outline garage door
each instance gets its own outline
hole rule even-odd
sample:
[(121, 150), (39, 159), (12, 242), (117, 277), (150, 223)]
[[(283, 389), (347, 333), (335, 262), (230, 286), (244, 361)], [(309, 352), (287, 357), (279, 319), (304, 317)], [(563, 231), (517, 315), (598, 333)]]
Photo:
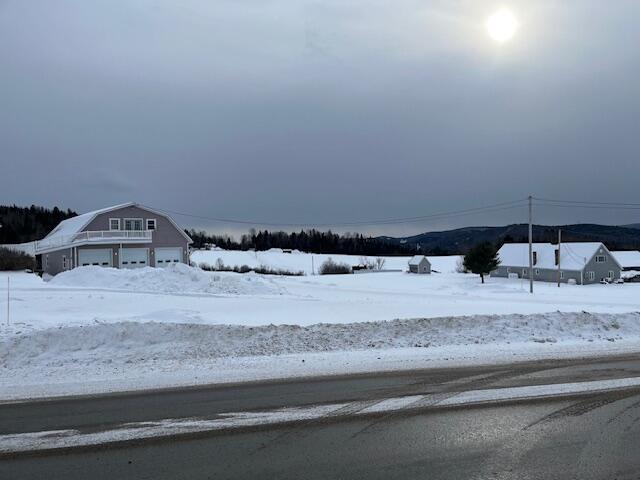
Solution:
[(149, 265), (148, 256), (148, 248), (123, 248), (121, 255), (121, 268), (139, 268), (144, 267)]
[(81, 266), (95, 265), (108, 267), (112, 267), (112, 253), (111, 249), (78, 249), (78, 264)]
[(155, 259), (156, 267), (164, 267), (174, 263), (180, 263), (182, 256), (182, 248), (178, 247), (179, 248), (155, 248)]

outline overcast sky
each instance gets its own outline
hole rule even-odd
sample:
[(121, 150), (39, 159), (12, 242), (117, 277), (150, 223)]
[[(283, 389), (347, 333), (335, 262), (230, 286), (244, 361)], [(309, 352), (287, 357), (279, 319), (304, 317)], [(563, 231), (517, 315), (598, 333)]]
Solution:
[[(81, 212), (126, 201), (198, 215), (284, 223), (325, 223), (423, 215), (524, 198), (530, 193), (542, 197), (584, 200), (640, 202), (640, 2), (636, 0), (507, 0), (500, 2), (477, 0), (315, 0), (0, 0), (0, 203), (56, 205)], [(526, 221), (524, 209), (389, 227), (361, 227), (361, 232), (401, 234), (460, 226)], [(545, 208), (536, 210), (539, 223), (595, 221), (620, 224), (640, 221), (640, 212)], [(484, 20), (501, 5), (509, 7), (521, 24), (516, 36), (508, 44), (498, 45), (486, 35)], [(176, 215), (179, 224), (232, 232), (247, 228)]]

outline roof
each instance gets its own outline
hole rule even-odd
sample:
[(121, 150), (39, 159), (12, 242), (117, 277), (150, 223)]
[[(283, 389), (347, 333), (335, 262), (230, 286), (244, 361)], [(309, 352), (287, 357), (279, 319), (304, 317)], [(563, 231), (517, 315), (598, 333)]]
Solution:
[(88, 212), (82, 214), (62, 221), (44, 238), (50, 240), (59, 239), (61, 244), (64, 244), (65, 240), (80, 232), (98, 215), (123, 208), (133, 206), (138, 207), (158, 215), (164, 216), (179, 230), (182, 235), (186, 237), (190, 244), (193, 240), (176, 224), (170, 216), (160, 211), (132, 202), (125, 203), (104, 208)]
[(414, 265), (416, 266), (420, 264), (423, 260), (427, 260), (428, 263), (428, 261), (427, 257), (424, 255), (415, 255), (409, 260), (408, 264), (410, 265)]
[(132, 202), (126, 203), (92, 211), (64, 220), (57, 225), (45, 238), (50, 239), (60, 237), (66, 237), (70, 235), (73, 235), (79, 232), (94, 219), (97, 215), (121, 208), (136, 205)]
[(618, 262), (623, 268), (640, 267), (640, 251), (612, 251), (611, 253)]
[[(601, 248), (608, 251), (602, 243), (596, 242), (562, 242), (560, 249), (560, 257), (561, 269), (566, 270), (583, 270), (586, 265), (597, 252)], [(513, 244), (504, 244), (498, 253), (503, 266), (528, 268), (529, 264), (528, 251), (529, 243), (515, 243)], [(533, 251), (536, 252), (537, 261), (535, 265), (536, 268), (551, 269), (556, 269), (555, 255), (558, 245), (547, 243), (533, 243)]]

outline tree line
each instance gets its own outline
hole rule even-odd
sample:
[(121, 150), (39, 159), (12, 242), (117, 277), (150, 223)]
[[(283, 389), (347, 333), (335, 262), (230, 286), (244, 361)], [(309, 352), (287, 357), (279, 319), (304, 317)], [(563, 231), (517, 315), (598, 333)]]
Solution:
[(367, 255), (411, 255), (415, 253), (414, 248), (403, 245), (398, 245), (380, 238), (371, 237), (354, 233), (338, 234), (331, 231), (320, 231), (313, 229), (296, 232), (271, 231), (265, 230), (261, 231), (251, 230), (240, 237), (239, 241), (228, 235), (217, 235), (192, 229), (184, 231), (194, 240), (193, 248), (205, 248), (205, 244), (211, 244), (227, 250), (248, 250), (253, 249), (263, 251), (271, 248), (294, 249), (308, 252), (332, 254)]
[(50, 209), (33, 205), (29, 207), (19, 207), (15, 205), (9, 206), (0, 206), (0, 244), (8, 244), (23, 243), (41, 239), (49, 233), (59, 222), (78, 215), (72, 210), (63, 210), (56, 207)]

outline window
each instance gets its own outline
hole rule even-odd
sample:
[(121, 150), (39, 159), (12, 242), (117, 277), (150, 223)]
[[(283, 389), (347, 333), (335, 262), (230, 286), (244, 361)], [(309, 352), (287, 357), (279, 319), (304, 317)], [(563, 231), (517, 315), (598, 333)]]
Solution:
[(535, 269), (535, 275), (538, 276), (539, 276), (540, 273), (539, 269)]
[(562, 271), (560, 271), (560, 278), (561, 280), (564, 279), (564, 272)]
[(528, 269), (524, 268), (523, 270), (522, 268), (522, 272), (523, 276), (527, 275), (528, 273)]
[(139, 231), (143, 230), (143, 220), (141, 219), (134, 219), (128, 218), (130, 219), (124, 219), (124, 230), (132, 230)]
[(49, 254), (45, 255), (45, 268), (48, 268), (49, 264), (49, 255), (47, 255)]
[(608, 273), (608, 277), (609, 279), (613, 279), (615, 278), (615, 274), (614, 271), (609, 271)]
[(68, 266), (67, 257), (63, 255), (62, 258), (62, 266), (63, 270), (67, 270), (68, 268)]
[(532, 262), (535, 266), (537, 263), (537, 252), (532, 252)]
[(110, 218), (109, 221), (109, 230), (120, 230), (120, 219), (118, 218)]
[(146, 230), (155, 230), (156, 228), (156, 219), (147, 219), (146, 222)]
[(593, 271), (589, 271), (587, 272), (586, 273), (586, 278), (591, 281), (595, 280), (595, 272)]
[(605, 263), (606, 261), (606, 256), (604, 255), (597, 255), (595, 259), (596, 263)]

